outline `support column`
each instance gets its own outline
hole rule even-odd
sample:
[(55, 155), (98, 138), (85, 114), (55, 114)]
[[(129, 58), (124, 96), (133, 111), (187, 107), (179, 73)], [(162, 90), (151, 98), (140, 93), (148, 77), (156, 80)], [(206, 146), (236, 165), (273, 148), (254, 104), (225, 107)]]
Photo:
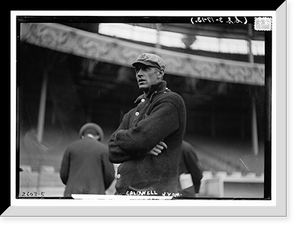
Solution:
[(87, 110), (87, 115), (86, 122), (91, 122), (92, 120), (92, 115), (93, 105), (93, 101), (90, 97)]
[(43, 139), (44, 127), (45, 116), (46, 106), (47, 87), (48, 75), (47, 71), (46, 70), (44, 73), (42, 85), (40, 100), (39, 111), (38, 118), (37, 135), (38, 142), (41, 143)]
[(155, 47), (157, 50), (161, 48), (160, 39), (160, 32), (162, 28), (162, 24), (161, 23), (157, 23), (156, 26), (156, 40), (157, 38), (156, 42)]
[(241, 120), (241, 138), (244, 139), (245, 137), (245, 117), (246, 116), (242, 115)]
[(257, 120), (256, 107), (255, 100), (256, 99), (252, 98), (252, 142), (253, 152), (255, 156), (258, 155), (259, 150), (258, 149), (258, 137), (257, 124)]
[(213, 111), (211, 115), (211, 137), (215, 138), (216, 136), (216, 115), (214, 111)]
[(248, 59), (250, 63), (254, 63), (254, 57), (252, 52), (252, 48), (251, 39), (253, 35), (253, 30), (251, 24), (249, 24), (248, 27), (248, 40), (247, 38), (248, 46)]
[[(258, 136), (257, 125), (257, 121), (256, 106), (255, 99), (253, 96), (252, 101), (252, 144), (253, 152), (255, 156), (258, 155), (259, 150), (258, 149)], [(252, 48), (251, 39), (253, 35), (253, 29), (251, 24), (249, 24), (248, 27), (248, 58), (250, 63), (254, 63), (254, 57), (252, 52)]]

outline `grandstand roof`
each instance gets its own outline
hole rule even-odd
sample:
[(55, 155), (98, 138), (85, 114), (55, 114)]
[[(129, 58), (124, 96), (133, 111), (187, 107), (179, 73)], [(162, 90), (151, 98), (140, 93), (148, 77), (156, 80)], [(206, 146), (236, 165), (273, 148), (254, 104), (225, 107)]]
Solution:
[[(143, 52), (151, 52), (156, 53), (164, 58), (167, 66), (166, 73), (182, 76), (218, 81), (256, 85), (264, 85), (265, 71), (264, 64), (253, 63), (229, 60), (212, 57), (202, 56), (187, 52), (180, 52), (177, 50), (169, 50), (145, 45), (106, 36), (81, 30), (76, 28), (54, 23), (21, 23), (21, 30), (20, 39), (29, 43), (55, 50), (109, 63), (125, 66), (130, 66), (139, 54)], [(168, 26), (179, 31), (191, 31), (189, 27), (185, 25), (172, 24)], [(239, 28), (235, 28), (237, 36), (246, 36), (245, 31), (238, 33)], [(219, 30), (219, 35), (231, 34), (232, 32), (225, 33), (227, 27), (223, 27), (223, 32)], [(208, 27), (207, 31), (213, 33), (217, 36), (217, 29), (211, 32)], [(201, 29), (196, 32), (200, 33)]]

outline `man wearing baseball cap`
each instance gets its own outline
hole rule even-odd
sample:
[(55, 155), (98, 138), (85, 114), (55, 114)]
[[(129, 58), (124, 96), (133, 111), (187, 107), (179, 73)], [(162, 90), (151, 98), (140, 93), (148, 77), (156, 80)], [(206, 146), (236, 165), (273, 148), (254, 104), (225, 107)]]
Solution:
[(80, 128), (79, 135), (80, 139), (72, 143), (66, 148), (62, 161), (60, 171), (60, 176), (62, 181), (66, 186), (64, 193), (64, 197), (71, 197), (72, 194), (105, 194), (105, 190), (111, 185), (115, 177), (114, 165), (108, 160), (108, 148), (102, 143), (104, 136), (103, 131), (100, 126), (94, 123), (87, 123)]
[(167, 83), (163, 78), (165, 70), (165, 63), (163, 59), (155, 54), (145, 53), (140, 55), (132, 65), (135, 69), (138, 87), (144, 92), (135, 100), (136, 106), (125, 114), (121, 123), (117, 129), (111, 136), (109, 142), (109, 158), (112, 163), (122, 163), (118, 168), (116, 186), (116, 194), (123, 195), (138, 195), (142, 194), (161, 195), (175, 195), (178, 191), (178, 165), (181, 145), (185, 130), (186, 122), (186, 111), (184, 102), (180, 95), (167, 88)]

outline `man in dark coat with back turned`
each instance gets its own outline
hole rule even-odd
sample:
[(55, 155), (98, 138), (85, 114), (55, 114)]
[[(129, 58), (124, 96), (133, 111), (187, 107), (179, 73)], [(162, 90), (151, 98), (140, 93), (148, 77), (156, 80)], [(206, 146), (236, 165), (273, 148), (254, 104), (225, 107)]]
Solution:
[(80, 129), (79, 133), (80, 139), (70, 144), (65, 151), (61, 164), (60, 175), (62, 181), (66, 186), (64, 193), (64, 197), (71, 197), (72, 194), (105, 194), (105, 190), (111, 185), (115, 177), (115, 173), (113, 165), (108, 158), (108, 148), (100, 141), (103, 141), (104, 135), (101, 127), (93, 123), (87, 123)]
[(112, 163), (121, 163), (118, 168), (116, 187), (116, 194), (123, 195), (175, 195), (178, 191), (178, 169), (180, 150), (186, 124), (186, 111), (184, 102), (180, 95), (170, 90), (166, 87), (166, 83), (163, 79), (165, 68), (164, 60), (160, 57), (154, 54), (144, 53), (138, 57), (136, 61), (132, 64), (136, 72), (136, 78), (139, 88), (145, 92), (136, 99), (137, 106), (124, 115), (123, 119), (116, 131), (112, 134), (108, 144), (109, 148), (109, 158)]

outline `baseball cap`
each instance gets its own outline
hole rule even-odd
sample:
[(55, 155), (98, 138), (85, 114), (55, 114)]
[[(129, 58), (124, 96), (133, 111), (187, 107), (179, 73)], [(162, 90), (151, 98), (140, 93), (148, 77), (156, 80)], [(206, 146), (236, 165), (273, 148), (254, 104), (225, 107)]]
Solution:
[(94, 123), (86, 123), (86, 124), (82, 126), (79, 132), (79, 136), (81, 137), (86, 131), (90, 131), (91, 130), (95, 132), (95, 133), (97, 133), (95, 134), (100, 136), (99, 140), (103, 140), (104, 136), (104, 134), (102, 128), (98, 125)]
[(165, 69), (165, 63), (163, 59), (159, 56), (155, 54), (147, 53), (142, 53), (132, 65), (134, 67), (135, 67), (139, 64), (143, 64), (149, 66), (156, 67), (164, 71)]

